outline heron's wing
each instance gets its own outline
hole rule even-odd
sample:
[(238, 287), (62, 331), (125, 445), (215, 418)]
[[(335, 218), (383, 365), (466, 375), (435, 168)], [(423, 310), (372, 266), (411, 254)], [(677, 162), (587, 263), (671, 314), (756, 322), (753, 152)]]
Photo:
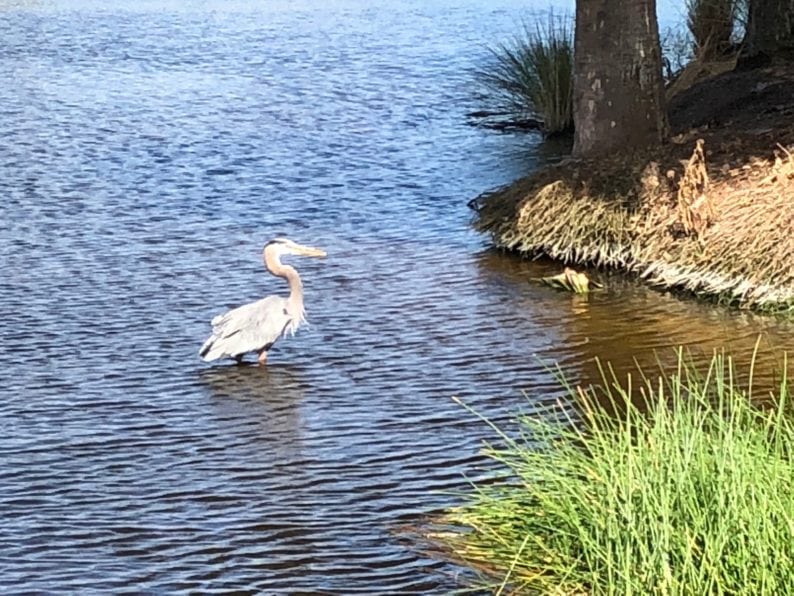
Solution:
[(273, 344), (282, 334), (291, 321), (287, 308), (286, 298), (279, 296), (270, 296), (261, 300), (244, 305), (217, 316), (211, 322), (213, 329), (211, 337), (205, 342), (200, 351), (200, 355), (206, 360), (212, 360), (226, 356), (233, 357), (260, 350)]

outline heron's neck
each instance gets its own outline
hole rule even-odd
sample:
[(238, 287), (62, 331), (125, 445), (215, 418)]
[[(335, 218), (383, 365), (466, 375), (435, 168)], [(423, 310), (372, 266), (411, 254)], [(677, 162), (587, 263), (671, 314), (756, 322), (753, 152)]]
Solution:
[(275, 276), (283, 278), (287, 281), (290, 291), (288, 299), (289, 306), (296, 315), (303, 317), (303, 288), (301, 279), (297, 271), (292, 266), (283, 264), (277, 256), (265, 250), (264, 262), (269, 272)]

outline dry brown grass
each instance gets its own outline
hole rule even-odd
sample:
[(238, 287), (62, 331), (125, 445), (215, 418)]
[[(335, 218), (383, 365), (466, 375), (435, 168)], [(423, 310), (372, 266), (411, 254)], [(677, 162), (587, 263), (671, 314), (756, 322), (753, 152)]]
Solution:
[(704, 143), (703, 139), (698, 139), (693, 153), (684, 169), (683, 175), (679, 183), (676, 198), (678, 221), (686, 234), (694, 235), (700, 238), (707, 228), (712, 224), (715, 217), (712, 197), (709, 191), (709, 181), (704, 150)]
[(754, 160), (744, 166), (710, 173), (702, 139), (697, 141), (690, 159), (683, 162), (648, 154), (597, 162), (573, 162), (550, 168), (503, 189), (481, 196), (474, 202), (478, 212), (475, 227), (490, 234), (498, 246), (532, 255), (544, 255), (569, 263), (621, 268), (637, 274), (658, 286), (682, 289), (746, 307), (775, 310), (794, 310), (794, 160), (791, 153), (794, 148), (779, 148), (777, 157)]
[(794, 308), (794, 162), (790, 154), (771, 160), (758, 160), (745, 169), (734, 173), (735, 180), (728, 179), (712, 189), (715, 217), (713, 224), (706, 228), (696, 242), (663, 242), (663, 247), (668, 258), (654, 259), (643, 272), (643, 276), (658, 284), (678, 287), (727, 299), (732, 302), (753, 307), (770, 308), (783, 307)]

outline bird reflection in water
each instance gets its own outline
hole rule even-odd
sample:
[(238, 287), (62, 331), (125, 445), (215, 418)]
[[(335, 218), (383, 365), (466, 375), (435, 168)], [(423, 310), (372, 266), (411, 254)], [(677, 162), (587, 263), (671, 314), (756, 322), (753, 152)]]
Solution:
[(301, 405), (305, 395), (305, 386), (299, 370), (287, 367), (269, 368), (233, 365), (200, 370), (199, 382), (208, 389), (217, 408), (216, 419), (219, 425), (223, 425), (221, 432), (249, 441), (261, 442), (269, 448), (268, 456), (273, 457), (272, 448), (278, 449), (277, 457), (292, 458), (301, 444), (303, 423)]

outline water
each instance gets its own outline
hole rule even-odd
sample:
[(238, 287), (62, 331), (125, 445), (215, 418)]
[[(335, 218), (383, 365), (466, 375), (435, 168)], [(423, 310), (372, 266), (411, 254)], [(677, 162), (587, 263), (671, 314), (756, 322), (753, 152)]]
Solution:
[[(791, 337), (790, 326), (661, 294), (616, 277), (603, 277), (608, 289), (587, 299), (561, 294), (531, 281), (558, 268), (488, 251), (487, 241), (469, 230), (466, 202), (484, 190), (507, 182), (548, 159), (533, 135), (497, 135), (465, 126), (465, 112), (475, 108), (467, 70), (485, 56), (482, 45), (512, 30), (526, 3), (480, 1), (370, 4), (350, 0), (315, 7), (300, 3), (179, 3), (5, 2), (0, 4), (0, 193), (2, 197), (0, 317), (0, 584), (5, 592), (231, 591), (269, 593), (446, 593), (458, 585), (459, 568), (428, 558), (404, 530), (456, 500), (450, 493), (485, 471), (477, 449), (490, 430), (450, 399), (457, 396), (508, 428), (513, 412), (539, 410), (562, 394), (543, 364), (558, 360), (576, 381), (593, 380), (593, 356), (611, 358), (620, 369), (681, 343), (702, 354), (725, 344), (745, 359), (760, 333), (765, 372)], [(326, 261), (294, 260), (305, 280), (310, 325), (272, 351), (269, 368), (205, 365), (196, 357), (212, 315), (283, 288), (260, 266), (261, 245), (277, 234), (320, 246), (330, 253)]]

